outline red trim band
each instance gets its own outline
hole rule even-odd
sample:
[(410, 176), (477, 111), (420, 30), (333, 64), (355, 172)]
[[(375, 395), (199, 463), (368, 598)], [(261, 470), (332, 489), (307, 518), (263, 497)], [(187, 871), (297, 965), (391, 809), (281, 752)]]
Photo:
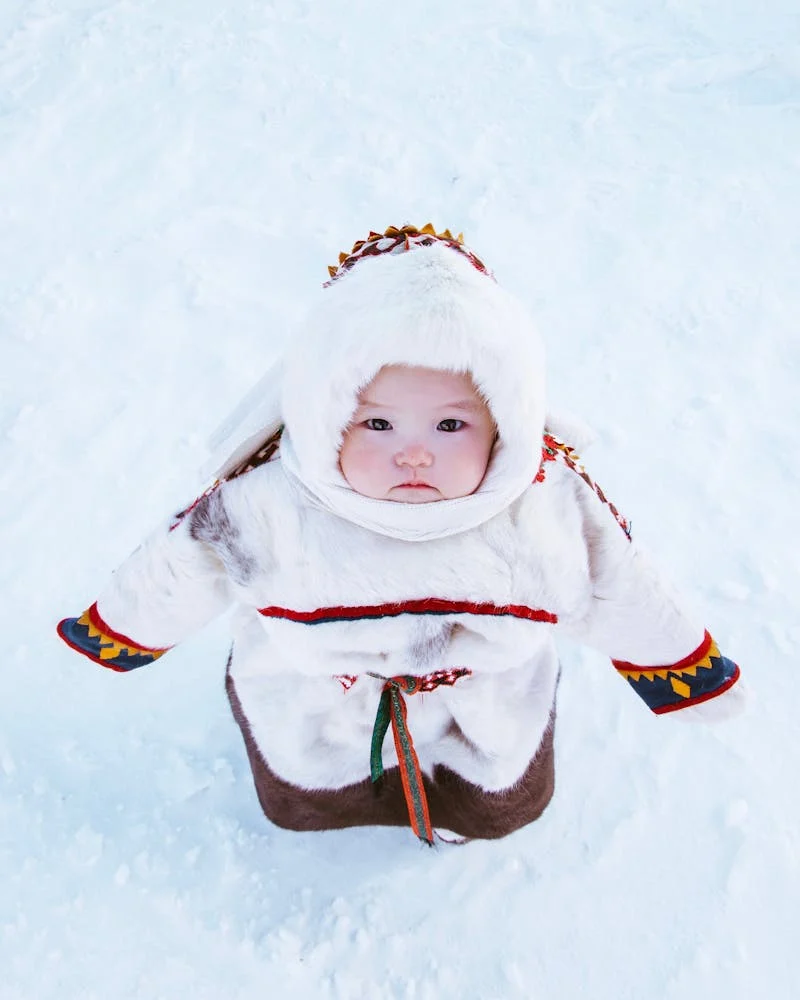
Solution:
[(124, 635), (110, 628), (100, 615), (97, 609), (97, 601), (85, 612), (88, 616), (95, 628), (102, 632), (104, 637), (112, 640), (116, 643), (145, 653), (163, 653), (172, 648), (171, 646), (165, 647), (149, 647), (131, 639)]
[(642, 666), (625, 661), (611, 659), (615, 669), (646, 673), (666, 670), (679, 671), (695, 664), (707, 655), (713, 641), (711, 636), (706, 629), (703, 640), (696, 650), (676, 663), (659, 666)]
[(559, 618), (554, 613), (519, 605), (497, 605), (490, 603), (458, 602), (435, 598), (422, 599), (371, 606), (338, 607), (320, 608), (310, 611), (300, 611), (274, 606), (258, 609), (261, 616), (285, 619), (299, 623), (314, 624), (327, 622), (394, 617), (404, 614), (466, 614), (490, 616), (510, 616), (532, 621), (556, 624)]

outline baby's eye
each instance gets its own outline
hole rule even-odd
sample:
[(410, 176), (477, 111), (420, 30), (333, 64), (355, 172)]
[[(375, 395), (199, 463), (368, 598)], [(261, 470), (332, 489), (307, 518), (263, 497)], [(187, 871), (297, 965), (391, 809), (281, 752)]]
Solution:
[(454, 418), (446, 418), (437, 424), (437, 429), (446, 432), (454, 432), (459, 430), (465, 426), (465, 421)]
[(364, 425), (369, 429), (377, 431), (385, 431), (391, 429), (391, 424), (385, 418), (369, 418), (364, 421)]

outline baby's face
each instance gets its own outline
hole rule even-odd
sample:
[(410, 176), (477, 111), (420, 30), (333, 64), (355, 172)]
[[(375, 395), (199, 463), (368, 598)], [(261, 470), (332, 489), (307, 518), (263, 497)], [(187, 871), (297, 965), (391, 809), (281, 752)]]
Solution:
[(488, 407), (478, 394), (469, 375), (427, 368), (395, 365), (382, 368), (359, 395), (359, 404), (345, 432), (339, 458), (342, 473), (354, 491), (371, 498), (406, 503), (424, 503), (470, 495), (477, 489), (484, 477), (495, 438), (496, 428)]

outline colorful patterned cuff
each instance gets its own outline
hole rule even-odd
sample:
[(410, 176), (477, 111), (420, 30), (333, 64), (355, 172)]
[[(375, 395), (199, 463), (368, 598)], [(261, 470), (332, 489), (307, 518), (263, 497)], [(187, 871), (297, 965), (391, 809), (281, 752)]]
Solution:
[(160, 657), (172, 647), (154, 648), (143, 646), (112, 630), (100, 616), (95, 602), (80, 618), (68, 618), (61, 621), (57, 627), (58, 635), (73, 649), (101, 665), (119, 672), (126, 672), (151, 663)]
[(740, 671), (736, 663), (722, 655), (707, 630), (703, 642), (693, 653), (675, 664), (655, 667), (638, 665), (622, 661), (611, 660), (615, 667), (654, 713), (663, 714), (701, 703), (724, 693), (738, 680)]

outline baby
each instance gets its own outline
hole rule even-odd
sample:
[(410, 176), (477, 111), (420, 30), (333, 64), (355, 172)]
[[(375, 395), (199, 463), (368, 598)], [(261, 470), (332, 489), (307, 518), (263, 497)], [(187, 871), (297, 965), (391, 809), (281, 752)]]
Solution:
[(541, 342), (523, 305), (503, 290), (462, 239), (429, 226), (373, 233), (342, 257), (281, 362), (242, 406), (223, 440), (217, 480), (210, 490), (158, 530), (123, 564), (88, 612), (58, 625), (63, 640), (95, 661), (122, 672), (150, 663), (233, 604), (233, 644), (226, 677), (227, 694), (245, 741), (259, 801), (273, 823), (300, 831), (362, 825), (408, 825), (428, 844), (441, 827), (464, 837), (498, 838), (538, 818), (552, 796), (555, 699), (559, 670), (556, 639), (560, 632), (607, 653), (616, 669), (654, 713), (700, 713), (738, 701), (738, 668), (689, 617), (632, 540), (627, 522), (583, 469), (572, 449), (545, 428), (544, 358)]

